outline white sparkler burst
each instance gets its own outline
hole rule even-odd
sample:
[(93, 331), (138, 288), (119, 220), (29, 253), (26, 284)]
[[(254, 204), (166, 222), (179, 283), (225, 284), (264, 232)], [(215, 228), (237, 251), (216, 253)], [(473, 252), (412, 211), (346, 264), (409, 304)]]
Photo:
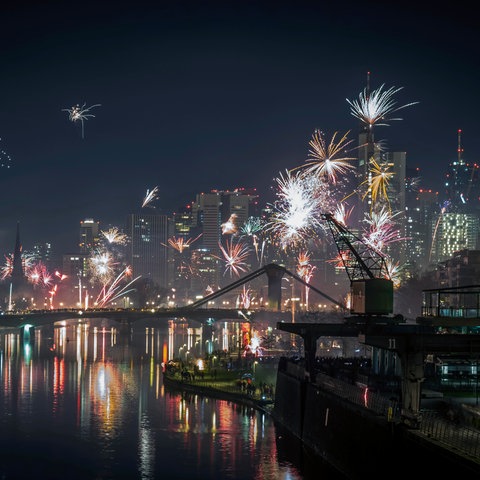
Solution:
[(322, 227), (320, 220), (322, 210), (328, 209), (331, 202), (331, 194), (326, 183), (319, 177), (297, 173), (292, 174), (292, 171), (287, 171), (285, 176), (281, 175), (276, 180), (278, 186), (277, 199), (272, 206), (273, 213), (265, 227), (267, 231), (271, 231), (283, 248), (304, 242), (310, 237), (315, 236), (317, 229)]
[(146, 207), (147, 205), (150, 206), (153, 201), (158, 198), (158, 186), (156, 186), (150, 191), (148, 188), (142, 204), (142, 208)]
[(101, 104), (95, 104), (87, 108), (85, 103), (81, 106), (78, 104), (69, 109), (63, 109), (61, 110), (69, 113), (69, 120), (75, 123), (79, 121), (81, 122), (82, 132), (82, 138), (84, 138), (84, 121), (96, 116), (90, 113), (89, 113), (92, 108), (101, 106)]
[(366, 88), (359, 94), (359, 98), (355, 100), (346, 99), (350, 106), (352, 115), (371, 128), (375, 125), (382, 126), (390, 126), (386, 121), (401, 120), (403, 118), (386, 118), (391, 114), (410, 106), (417, 104), (419, 102), (411, 102), (404, 105), (398, 106), (396, 101), (392, 97), (398, 92), (404, 88), (402, 87), (398, 88), (394, 87), (384, 90), (384, 83), (379, 88), (370, 92)]
[(114, 269), (115, 265), (117, 265), (112, 254), (108, 250), (102, 250), (94, 252), (88, 260), (92, 281), (97, 281), (104, 285), (108, 284), (111, 280), (115, 274)]

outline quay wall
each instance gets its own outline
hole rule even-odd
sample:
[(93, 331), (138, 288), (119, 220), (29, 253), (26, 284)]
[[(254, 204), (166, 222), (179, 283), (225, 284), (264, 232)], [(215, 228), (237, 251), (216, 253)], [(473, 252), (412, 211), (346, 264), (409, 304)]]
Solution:
[(303, 377), (299, 370), (294, 369), (284, 362), (280, 362), (277, 374), (275, 402), (272, 412), (274, 420), (301, 440), (305, 448), (311, 451), (334, 467), (348, 478), (358, 479), (383, 476), (388, 473), (397, 475), (412, 475), (422, 471), (432, 475), (436, 474), (443, 475), (447, 472), (455, 472), (455, 475), (479, 475), (480, 465), (463, 457), (455, 451), (433, 441), (401, 423), (388, 420), (387, 415), (380, 415), (322, 388)]

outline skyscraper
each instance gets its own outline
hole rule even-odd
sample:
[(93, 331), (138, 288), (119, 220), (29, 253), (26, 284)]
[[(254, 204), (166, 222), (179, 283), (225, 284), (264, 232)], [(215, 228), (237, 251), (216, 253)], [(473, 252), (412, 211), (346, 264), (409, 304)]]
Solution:
[(169, 270), (169, 264), (168, 259), (169, 251), (167, 247), (168, 243), (168, 238), (173, 231), (173, 227), (171, 222), (166, 215), (156, 214), (145, 214), (141, 213), (128, 215), (126, 232), (130, 239), (127, 249), (127, 261), (132, 269), (133, 277), (141, 276), (142, 279), (149, 279), (156, 283), (159, 287), (169, 288), (169, 279), (173, 279)]
[(99, 241), (99, 222), (95, 222), (92, 218), (88, 218), (80, 222), (79, 245), (80, 253), (90, 253), (95, 248)]

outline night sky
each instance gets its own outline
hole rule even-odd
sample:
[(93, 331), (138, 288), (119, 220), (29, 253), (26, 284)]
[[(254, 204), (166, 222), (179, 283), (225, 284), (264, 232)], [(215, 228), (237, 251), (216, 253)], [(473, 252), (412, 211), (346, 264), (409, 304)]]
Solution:
[[(403, 87), (394, 97), (399, 106), (411, 102), (420, 102), (397, 113), (403, 119), (375, 129), (375, 140), (385, 139), (390, 151), (406, 151), (408, 166), (421, 168), (422, 186), (439, 190), (446, 168), (457, 156), (457, 130), (461, 128), (465, 161), (480, 161), (478, 18), (457, 1), (451, 10), (431, 9), (406, 2), (385, 6), (383, 2), (305, 2), (199, 1), (143, 2), (132, 2), (18, 2), (0, 10), (0, 44), (2, 67), (0, 78), (0, 147), (4, 164), (11, 157), (11, 168), (1, 168), (0, 253), (13, 252), (17, 220), (20, 226), (24, 249), (48, 240), (59, 253), (76, 252), (80, 220), (92, 217), (102, 225), (123, 227), (127, 214), (139, 211), (146, 192), (158, 185), (158, 196), (148, 211), (169, 214), (195, 199), (196, 193), (256, 186), (264, 202), (270, 200), (275, 176), (306, 161), (313, 131), (321, 128), (329, 137), (337, 131), (357, 140), (358, 122), (351, 114), (347, 99), (355, 100), (366, 85), (367, 71), (371, 72), (371, 88)], [(96, 116), (84, 121), (84, 139), (80, 122), (71, 122), (66, 111), (76, 105), (99, 105), (88, 112)]]

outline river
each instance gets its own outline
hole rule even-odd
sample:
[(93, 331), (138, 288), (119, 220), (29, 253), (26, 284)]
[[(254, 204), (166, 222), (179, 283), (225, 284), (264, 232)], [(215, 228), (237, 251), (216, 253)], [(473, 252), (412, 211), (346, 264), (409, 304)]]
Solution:
[(341, 479), (340, 475), (303, 449), (294, 438), (279, 429), (268, 414), (227, 401), (169, 391), (162, 383), (162, 365), (184, 340), (172, 334), (168, 325), (152, 326), (138, 321), (125, 331), (117, 323), (104, 320), (82, 319), (37, 328), (26, 340), (17, 329), (0, 328), (0, 416), (1, 420), (0, 451), (0, 476), (1, 480), (38, 478), (55, 480), (158, 479), (243, 479), (274, 480)]

